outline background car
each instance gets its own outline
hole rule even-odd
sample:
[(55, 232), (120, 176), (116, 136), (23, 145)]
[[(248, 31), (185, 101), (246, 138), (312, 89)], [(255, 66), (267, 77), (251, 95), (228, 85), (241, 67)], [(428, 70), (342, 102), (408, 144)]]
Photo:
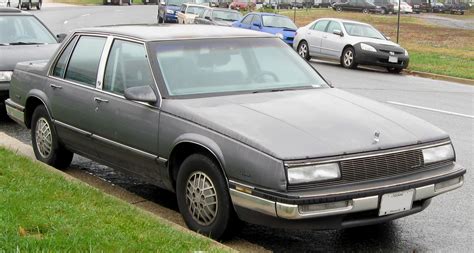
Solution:
[(33, 15), (13, 8), (0, 8), (0, 117), (5, 116), (4, 100), (8, 98), (11, 78), (15, 65), (19, 62), (30, 60), (38, 60), (49, 59), (51, 55), (55, 52), (58, 47), (58, 41), (48, 28), (37, 18)]
[(242, 14), (239, 12), (235, 10), (228, 9), (222, 8), (210, 8), (205, 10), (202, 14), (197, 17), (195, 17), (194, 22), (197, 24), (218, 25), (221, 26), (232, 26), (232, 24), (236, 21), (240, 20), (242, 18)]
[(344, 11), (353, 11), (365, 13), (371, 13), (369, 12), (377, 13), (381, 13), (382, 11), (381, 7), (375, 5), (371, 3), (366, 0), (350, 0), (344, 3), (335, 3), (331, 6), (334, 10), (339, 12)]
[(367, 0), (368, 2), (380, 7), (380, 14), (390, 14), (394, 12), (394, 0)]
[(44, 0), (0, 0), (0, 7), (9, 7), (21, 9), (24, 8), (28, 10), (30, 10), (35, 7), (38, 10), (40, 10), (42, 6), (42, 1)]
[(464, 15), (464, 12), (468, 9), (468, 5), (465, 3), (458, 0), (446, 0), (445, 3), (444, 13), (457, 14)]
[[(413, 11), (412, 6), (407, 3), (408, 2), (402, 1), (400, 4), (401, 13), (406, 13), (404, 14), (413, 13)], [(398, 13), (398, 8), (399, 8), (398, 4), (398, 0), (393, 0), (394, 2), (394, 12), (397, 13)]]
[(133, 0), (103, 0), (103, 4), (106, 5), (122, 5), (124, 4), (131, 5), (133, 4)]
[(188, 0), (163, 0), (159, 2), (159, 4), (157, 16), (158, 23), (178, 23), (177, 13), (178, 13), (180, 9), (182, 4), (188, 2)]
[(145, 5), (152, 4), (156, 4), (160, 1), (158, 0), (142, 0), (142, 3)]
[(302, 57), (308, 60), (313, 57), (337, 60), (344, 68), (356, 68), (358, 64), (369, 65), (373, 65), (385, 67), (389, 72), (398, 73), (408, 66), (409, 60), (408, 52), (397, 44), (389, 40), (375, 28), (368, 24), (355, 21), (339, 19), (319, 19), (303, 27), (299, 28), (296, 35), (293, 46)]
[(288, 44), (292, 46), (295, 35), (297, 27), (290, 18), (286, 16), (270, 13), (251, 12), (242, 18), (242, 19), (232, 24), (232, 26), (247, 29), (264, 32), (277, 35), (279, 37)]
[(230, 2), (229, 8), (236, 10), (246, 10), (250, 11), (255, 9), (256, 5), (254, 1), (255, 0), (233, 0), (231, 4)]
[(194, 23), (194, 19), (198, 16), (203, 13), (206, 8), (206, 7), (202, 5), (185, 3), (186, 4), (182, 4), (180, 11), (178, 13), (178, 23), (181, 24), (190, 24)]

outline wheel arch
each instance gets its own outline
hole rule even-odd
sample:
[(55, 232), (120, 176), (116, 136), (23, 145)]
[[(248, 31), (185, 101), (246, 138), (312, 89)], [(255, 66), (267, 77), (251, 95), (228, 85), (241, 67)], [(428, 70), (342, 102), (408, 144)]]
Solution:
[(171, 150), (168, 161), (168, 173), (170, 182), (173, 190), (176, 190), (176, 182), (178, 173), (181, 165), (184, 160), (191, 155), (197, 153), (205, 155), (215, 162), (219, 166), (220, 170), (224, 177), (228, 187), (228, 179), (227, 175), (225, 171), (225, 164), (222, 152), (216, 143), (212, 140), (206, 137), (200, 135), (192, 134), (186, 134), (176, 141)]
[(31, 128), (32, 118), (34, 111), (38, 106), (43, 105), (45, 106), (46, 110), (47, 111), (50, 118), (51, 119), (53, 119), (48, 106), (47, 99), (37, 91), (32, 90), (28, 96), (27, 97), (25, 105), (25, 112), (24, 118), (26, 127), (29, 129)]
[(342, 61), (344, 53), (344, 52), (348, 47), (352, 47), (354, 50), (354, 54), (355, 52), (355, 46), (351, 44), (348, 44), (344, 46), (341, 52), (340, 59)]

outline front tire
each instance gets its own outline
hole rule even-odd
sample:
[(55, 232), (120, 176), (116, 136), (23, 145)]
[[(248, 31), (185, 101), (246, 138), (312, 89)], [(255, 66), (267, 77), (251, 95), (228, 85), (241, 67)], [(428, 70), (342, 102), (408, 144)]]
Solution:
[(309, 52), (309, 47), (306, 41), (302, 41), (298, 46), (297, 51), (299, 55), (303, 58), (308, 61), (311, 59)]
[(73, 157), (73, 153), (64, 148), (60, 143), (57, 134), (46, 109), (43, 105), (37, 107), (33, 113), (32, 120), (31, 132), (32, 146), (37, 160), (59, 169), (65, 169), (70, 165)]
[(387, 70), (389, 73), (398, 74), (403, 70), (402, 68), (388, 67), (387, 66)]
[(27, 5), (26, 9), (29, 10), (33, 9), (32, 8), (32, 5), (31, 0), (30, 0)]
[(42, 5), (42, 1), (39, 1), (37, 5), (36, 6), (37, 10), (41, 10)]
[(343, 52), (342, 56), (341, 57), (341, 65), (346, 68), (353, 69), (354, 69), (357, 67), (357, 63), (355, 61), (355, 53), (354, 48), (350, 47), (347, 47)]
[(338, 12), (342, 12), (342, 8), (340, 7), (336, 7), (336, 11)]
[(193, 154), (184, 160), (179, 170), (177, 178), (176, 189), (178, 206), (187, 226), (192, 230), (215, 239), (219, 239), (229, 232), (230, 226), (235, 217), (233, 208), (225, 179), (221, 172), (220, 167), (212, 160), (208, 156), (201, 154)]
[(369, 10), (366, 8), (365, 7), (362, 11), (362, 13), (367, 14), (369, 13)]

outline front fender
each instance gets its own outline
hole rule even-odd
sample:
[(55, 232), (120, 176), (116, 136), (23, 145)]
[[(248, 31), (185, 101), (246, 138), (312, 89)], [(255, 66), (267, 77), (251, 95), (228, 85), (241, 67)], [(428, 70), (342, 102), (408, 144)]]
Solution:
[(175, 147), (181, 143), (192, 143), (201, 146), (206, 149), (214, 155), (218, 161), (222, 169), (226, 167), (224, 156), (221, 150), (217, 144), (211, 139), (205, 136), (199, 134), (193, 133), (184, 133), (176, 138), (172, 145), (172, 147), (170, 150), (170, 154), (172, 153), (171, 152)]

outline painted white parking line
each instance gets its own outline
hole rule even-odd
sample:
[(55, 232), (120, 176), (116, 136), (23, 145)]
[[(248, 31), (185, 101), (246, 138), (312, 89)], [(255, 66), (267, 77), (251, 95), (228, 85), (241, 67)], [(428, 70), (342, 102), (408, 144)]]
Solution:
[(392, 101), (387, 101), (387, 103), (403, 106), (414, 108), (431, 111), (436, 112), (453, 115), (463, 117), (474, 119), (474, 116), (460, 113), (453, 112), (442, 110), (425, 107), (421, 106), (406, 104), (398, 102)]
[(92, 15), (90, 14), (85, 14), (81, 15), (81, 17), (84, 17)]

